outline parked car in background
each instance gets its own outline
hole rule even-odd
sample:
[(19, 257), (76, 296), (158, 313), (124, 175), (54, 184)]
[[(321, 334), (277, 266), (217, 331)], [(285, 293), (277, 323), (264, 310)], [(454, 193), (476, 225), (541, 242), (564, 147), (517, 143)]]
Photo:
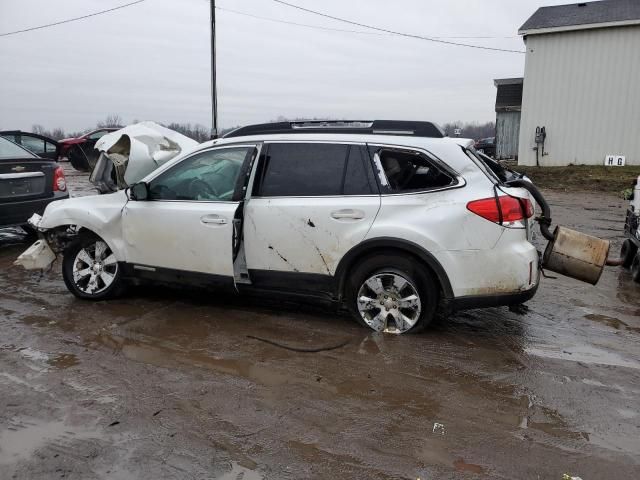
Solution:
[(496, 149), (495, 141), (495, 137), (489, 137), (478, 140), (475, 144), (475, 148), (478, 152), (483, 153), (491, 157), (495, 157)]
[(108, 127), (91, 131), (79, 137), (63, 139), (58, 142), (60, 145), (60, 157), (67, 157), (71, 164), (76, 170), (85, 171), (91, 170), (95, 165), (99, 156), (99, 152), (94, 148), (97, 141), (104, 135), (117, 130), (122, 127)]
[(34, 133), (24, 132), (17, 130), (13, 130), (11, 131), (0, 131), (0, 136), (6, 138), (15, 143), (24, 147), (42, 158), (47, 158), (53, 160), (58, 160), (60, 153), (60, 147), (57, 141), (48, 137)]
[(69, 197), (64, 174), (61, 166), (52, 159), (40, 157), (21, 146), (3, 137), (0, 137), (0, 227), (15, 226), (27, 226), (27, 220), (35, 213), (42, 214), (49, 203)]
[[(56, 258), (51, 250), (65, 254), (61, 273), (69, 290), (80, 299), (101, 300), (117, 295), (129, 280), (172, 281), (245, 293), (258, 292), (293, 298), (303, 296), (333, 301), (348, 308), (359, 322), (372, 330), (393, 333), (417, 332), (431, 323), (439, 307), (448, 312), (462, 309), (523, 303), (534, 295), (539, 283), (538, 252), (530, 242), (533, 207), (529, 190), (503, 182), (470, 151), (430, 122), (362, 121), (354, 122), (286, 122), (244, 127), (175, 157), (127, 189), (110, 194), (71, 199), (49, 206), (43, 216), (30, 220), (50, 245), (45, 258)], [(16, 264), (43, 264), (33, 252), (43, 244), (39, 243), (20, 256)]]

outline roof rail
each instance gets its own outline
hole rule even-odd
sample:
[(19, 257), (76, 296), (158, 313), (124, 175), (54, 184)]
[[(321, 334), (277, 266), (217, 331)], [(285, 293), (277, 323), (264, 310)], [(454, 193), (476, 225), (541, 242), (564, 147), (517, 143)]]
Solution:
[(255, 135), (275, 134), (310, 133), (332, 133), (343, 134), (347, 133), (364, 134), (393, 135), (441, 138), (446, 136), (440, 127), (433, 122), (413, 121), (379, 120), (370, 121), (356, 120), (324, 121), (315, 121), (308, 121), (278, 122), (244, 126), (223, 135), (224, 138)]

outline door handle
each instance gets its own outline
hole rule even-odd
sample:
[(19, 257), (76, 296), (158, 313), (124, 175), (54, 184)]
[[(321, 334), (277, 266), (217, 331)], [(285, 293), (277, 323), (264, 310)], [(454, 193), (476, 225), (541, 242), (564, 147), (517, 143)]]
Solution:
[(351, 209), (342, 209), (331, 212), (331, 217), (336, 220), (345, 219), (361, 220), (365, 217), (365, 213), (361, 210)]
[(202, 223), (207, 224), (216, 224), (223, 225), (227, 223), (227, 219), (216, 214), (212, 214), (208, 215), (205, 215), (200, 218)]

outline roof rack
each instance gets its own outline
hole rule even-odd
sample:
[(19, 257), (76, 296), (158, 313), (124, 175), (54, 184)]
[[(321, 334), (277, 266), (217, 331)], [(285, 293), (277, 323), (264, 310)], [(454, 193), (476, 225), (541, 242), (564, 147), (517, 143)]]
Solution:
[(432, 122), (412, 121), (380, 120), (369, 121), (357, 120), (342, 120), (338, 121), (309, 121), (277, 122), (244, 126), (225, 134), (224, 138), (254, 135), (275, 134), (310, 133), (333, 133), (342, 134), (346, 133), (384, 135), (393, 135), (441, 138), (446, 136), (440, 127)]

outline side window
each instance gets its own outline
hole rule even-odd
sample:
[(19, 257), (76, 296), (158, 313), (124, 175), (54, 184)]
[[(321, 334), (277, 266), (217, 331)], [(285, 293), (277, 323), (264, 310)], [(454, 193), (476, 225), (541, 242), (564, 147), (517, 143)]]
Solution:
[(248, 147), (240, 147), (222, 148), (203, 152), (188, 158), (161, 174), (150, 182), (149, 187), (151, 200), (218, 201), (232, 201), (233, 197), (244, 162), (250, 159), (256, 148), (252, 146)]
[(97, 140), (99, 139), (106, 134), (111, 132), (105, 130), (101, 130), (97, 131), (88, 136), (88, 139), (93, 140)]
[(45, 153), (45, 141), (41, 139), (24, 135), (22, 137), (22, 145), (26, 148), (34, 153), (38, 154)]
[(390, 193), (418, 191), (422, 191), (454, 185), (456, 181), (452, 175), (445, 171), (433, 161), (421, 153), (406, 150), (371, 147), (371, 152), (374, 157), (377, 168), (382, 168), (385, 177), (381, 179), (383, 189)]
[(358, 146), (352, 145), (349, 151), (349, 155), (345, 172), (343, 192), (344, 195), (365, 195), (373, 193), (370, 181), (370, 166), (366, 163), (362, 153), (362, 149)]
[(286, 143), (282, 144), (269, 144), (267, 151), (262, 163), (261, 181), (256, 195), (265, 197), (282, 196), (322, 196), (341, 195), (349, 145), (308, 143)]
[(48, 153), (52, 153), (56, 152), (57, 148), (58, 147), (54, 144), (50, 142), (45, 142), (45, 151)]

